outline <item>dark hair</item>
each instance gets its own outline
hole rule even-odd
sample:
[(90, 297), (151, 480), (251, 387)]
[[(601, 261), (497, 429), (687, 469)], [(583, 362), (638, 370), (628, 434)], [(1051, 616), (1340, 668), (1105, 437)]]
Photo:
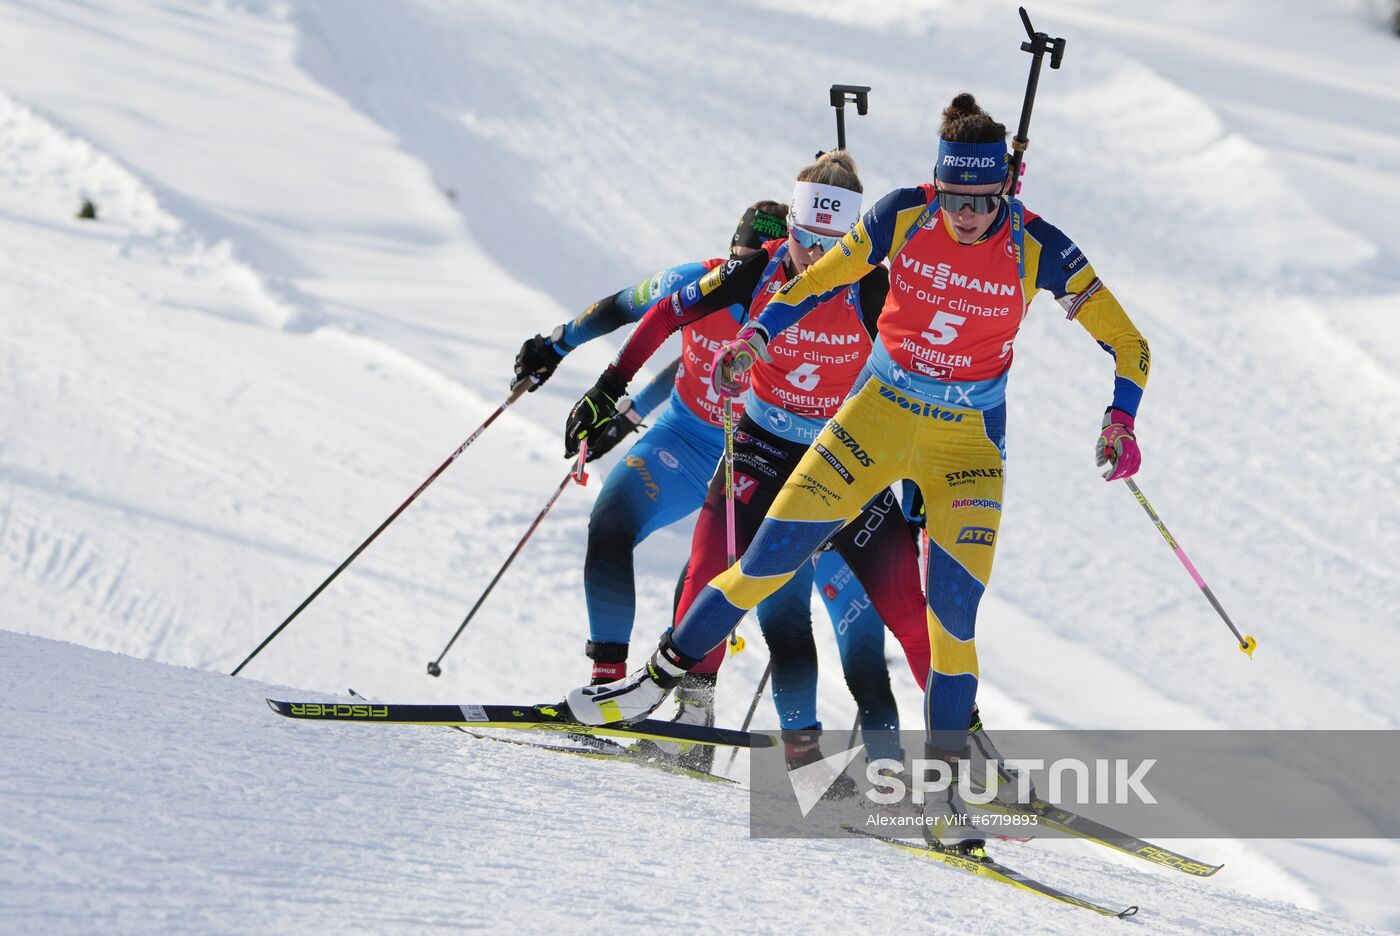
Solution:
[(779, 218), (785, 218), (789, 210), (789, 206), (785, 203), (773, 200), (760, 200), (749, 206), (757, 212), (761, 212)]
[(964, 143), (993, 143), (1006, 141), (1007, 127), (996, 121), (978, 105), (973, 95), (965, 91), (955, 96), (949, 106), (943, 110), (939, 134), (942, 139)]

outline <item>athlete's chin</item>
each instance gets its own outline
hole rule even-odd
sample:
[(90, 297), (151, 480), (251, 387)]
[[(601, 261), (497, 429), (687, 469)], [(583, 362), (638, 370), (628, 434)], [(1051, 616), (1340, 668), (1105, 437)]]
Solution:
[(953, 227), (954, 234), (959, 243), (966, 245), (970, 245), (976, 242), (980, 236), (981, 232), (975, 227), (967, 228), (955, 224)]

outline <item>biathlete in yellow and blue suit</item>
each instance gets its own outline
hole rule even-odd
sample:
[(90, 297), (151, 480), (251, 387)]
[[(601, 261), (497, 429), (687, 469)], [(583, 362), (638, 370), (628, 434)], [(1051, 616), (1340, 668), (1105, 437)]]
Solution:
[[(1141, 462), (1132, 428), (1149, 372), (1149, 346), (1079, 248), (1063, 232), (1004, 194), (1011, 189), (1004, 129), (964, 93), (944, 112), (934, 183), (894, 191), (878, 201), (824, 258), (785, 285), (757, 318), (717, 355), (714, 375), (722, 391), (758, 360), (766, 360), (773, 340), (836, 292), (888, 261), (890, 286), (869, 360), (847, 399), (801, 458), (739, 561), (712, 580), (647, 665), (616, 684), (572, 691), (566, 701), (576, 718), (592, 723), (641, 717), (758, 602), (784, 583), (820, 545), (859, 513), (871, 497), (899, 479), (912, 479), (922, 492), (927, 512), (927, 618), (932, 656), (924, 701), (930, 750), (951, 760), (962, 754), (979, 678), (974, 638), (977, 606), (990, 577), (1002, 510), (1005, 455), (1005, 393), (1015, 339), (1034, 296), (1045, 291), (1114, 358), (1113, 392), (1096, 449), (1099, 464), (1113, 463), (1108, 479), (1131, 475)], [(977, 839), (967, 827), (944, 829), (945, 843)]]

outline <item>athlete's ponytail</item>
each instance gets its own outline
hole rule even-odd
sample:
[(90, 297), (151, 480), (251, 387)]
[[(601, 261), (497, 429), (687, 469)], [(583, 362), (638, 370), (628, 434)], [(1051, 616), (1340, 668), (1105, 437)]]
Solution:
[(847, 150), (837, 149), (824, 153), (813, 163), (801, 170), (796, 177), (797, 182), (810, 182), (834, 186), (859, 193), (864, 191), (858, 176), (855, 161)]
[(949, 106), (943, 110), (939, 135), (942, 140), (960, 143), (1004, 143), (1008, 129), (1004, 125), (994, 120), (976, 101), (972, 93), (962, 92), (955, 96)]

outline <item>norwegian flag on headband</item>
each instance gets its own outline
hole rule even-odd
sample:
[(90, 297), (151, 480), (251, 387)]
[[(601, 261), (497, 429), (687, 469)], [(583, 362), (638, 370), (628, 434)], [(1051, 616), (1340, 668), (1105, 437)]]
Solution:
[(850, 230), (860, 218), (862, 198), (860, 193), (830, 185), (799, 181), (795, 185), (790, 216), (795, 223), (804, 227), (821, 228), (843, 233)]

